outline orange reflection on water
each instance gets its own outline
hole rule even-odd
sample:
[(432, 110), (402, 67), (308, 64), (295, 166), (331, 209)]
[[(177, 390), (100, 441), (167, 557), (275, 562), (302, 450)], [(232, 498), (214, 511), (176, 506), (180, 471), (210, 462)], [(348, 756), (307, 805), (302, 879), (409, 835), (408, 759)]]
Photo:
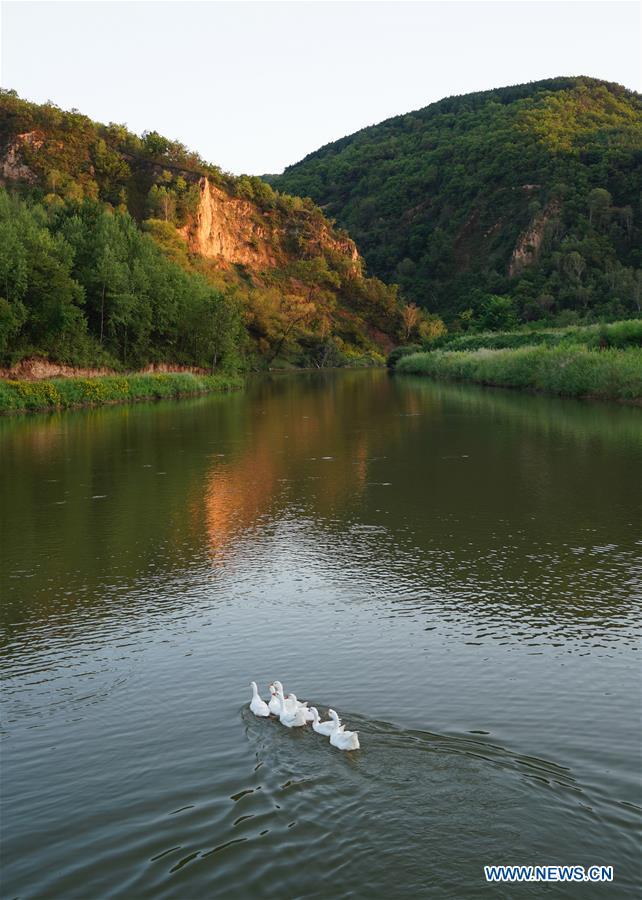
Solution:
[[(209, 545), (215, 557), (224, 554), (234, 538), (266, 520), (277, 504), (287, 506), (290, 495), (289, 483), (297, 481), (298, 509), (302, 500), (311, 505), (311, 516), (333, 516), (367, 489), (371, 459), (382, 453), (403, 429), (401, 421), (395, 416), (385, 429), (371, 427), (391, 390), (387, 380), (381, 379), (375, 386), (345, 376), (335, 385), (335, 390), (323, 391), (315, 389), (306, 394), (300, 383), (294, 385), (295, 395), (285, 384), (283, 392), (270, 394), (268, 410), (258, 406), (247, 410), (250, 416), (245, 445), (238, 449), (234, 459), (218, 459), (207, 474), (203, 502), (205, 525)], [(422, 408), (414, 399), (404, 397), (398, 412), (414, 415)]]

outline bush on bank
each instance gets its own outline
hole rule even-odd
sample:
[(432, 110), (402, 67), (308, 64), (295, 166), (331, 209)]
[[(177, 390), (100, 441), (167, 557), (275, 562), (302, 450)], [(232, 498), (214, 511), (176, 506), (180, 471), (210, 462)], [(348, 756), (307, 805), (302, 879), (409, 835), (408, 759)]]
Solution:
[(403, 357), (396, 364), (396, 372), (473, 382), (488, 385), (536, 390), (565, 396), (625, 400), (642, 400), (642, 348), (613, 349), (592, 349), (580, 346), (564, 346), (553, 348), (539, 346), (520, 349), (481, 349), (473, 352), (451, 351), (422, 352)]
[(170, 373), (168, 374), (124, 375), (84, 378), (70, 377), (39, 381), (0, 380), (0, 413), (70, 408), (78, 406), (107, 404), (171, 398), (210, 392), (233, 390), (242, 387), (242, 377), (231, 374), (199, 375), (188, 373)]

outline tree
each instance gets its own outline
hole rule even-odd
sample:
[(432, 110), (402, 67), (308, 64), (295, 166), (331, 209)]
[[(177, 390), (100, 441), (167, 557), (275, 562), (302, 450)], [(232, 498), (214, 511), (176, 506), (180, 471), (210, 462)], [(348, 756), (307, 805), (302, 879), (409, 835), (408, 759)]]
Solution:
[(413, 303), (402, 306), (401, 315), (403, 326), (403, 336), (405, 341), (409, 340), (411, 335), (418, 327), (422, 317), (421, 310)]
[(148, 212), (150, 218), (159, 218), (165, 221), (173, 221), (176, 208), (176, 196), (170, 187), (163, 185), (158, 185), (154, 184), (150, 190), (148, 197)]
[(170, 147), (170, 141), (159, 134), (158, 132), (154, 131), (149, 132), (145, 131), (143, 134), (143, 146), (148, 153), (153, 156), (164, 156), (168, 151)]
[(47, 174), (46, 183), (48, 188), (52, 194), (57, 195), (62, 180), (61, 175), (59, 171), (55, 169), (50, 169)]
[(595, 188), (590, 192), (588, 197), (589, 217), (589, 221), (597, 227), (603, 227), (607, 224), (611, 209), (612, 201), (612, 197), (608, 190), (601, 188)]
[(426, 315), (420, 323), (418, 330), (419, 337), (424, 341), (432, 341), (445, 335), (448, 330), (445, 324), (441, 318), (435, 315)]
[(564, 257), (564, 266), (565, 270), (574, 280), (577, 284), (581, 282), (582, 275), (586, 267), (586, 263), (581, 254), (577, 251), (572, 251)]
[(82, 287), (72, 277), (70, 247), (64, 240), (51, 235), (45, 228), (30, 233), (26, 239), (28, 264), (27, 287), (23, 301), (28, 313), (25, 329), (28, 339), (36, 346), (55, 347), (67, 347), (84, 333), (86, 325), (81, 308), (84, 299)]
[(632, 206), (628, 205), (621, 208), (619, 212), (620, 219), (626, 231), (627, 237), (630, 241), (633, 227), (633, 211)]
[(462, 331), (466, 332), (472, 329), (475, 319), (474, 310), (470, 307), (459, 313), (456, 322), (456, 327)]
[(511, 296), (488, 295), (481, 306), (479, 314), (479, 322), (482, 328), (486, 330), (496, 331), (501, 330), (509, 330), (516, 327), (518, 321), (514, 301)]
[(99, 342), (103, 344), (105, 328), (105, 320), (106, 304), (115, 296), (125, 292), (127, 285), (127, 275), (125, 265), (118, 258), (117, 249), (109, 243), (109, 235), (105, 235), (105, 240), (96, 262), (96, 277), (98, 282), (100, 294), (100, 323)]

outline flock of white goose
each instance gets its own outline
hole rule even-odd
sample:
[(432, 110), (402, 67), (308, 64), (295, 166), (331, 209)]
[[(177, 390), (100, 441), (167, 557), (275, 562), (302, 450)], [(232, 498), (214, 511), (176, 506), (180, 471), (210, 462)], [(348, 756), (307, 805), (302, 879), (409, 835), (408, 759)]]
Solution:
[(284, 694), (283, 685), (279, 680), (269, 684), (270, 700), (268, 704), (260, 697), (256, 682), (251, 681), (252, 697), (249, 710), (257, 717), (267, 717), (273, 715), (279, 718), (280, 722), (288, 728), (304, 726), (311, 722), (314, 731), (329, 738), (332, 746), (338, 749), (347, 751), (359, 749), (360, 745), (357, 732), (345, 730), (337, 713), (332, 709), (328, 710), (329, 720), (321, 721), (316, 707), (308, 707), (308, 703), (299, 701), (294, 693)]

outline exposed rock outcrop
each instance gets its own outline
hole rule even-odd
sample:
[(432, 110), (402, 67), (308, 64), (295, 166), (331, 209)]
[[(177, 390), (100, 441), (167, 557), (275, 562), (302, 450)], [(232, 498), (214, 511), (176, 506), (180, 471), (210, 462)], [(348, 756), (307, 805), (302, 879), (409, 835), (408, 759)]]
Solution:
[(557, 215), (561, 209), (558, 201), (550, 201), (545, 208), (534, 216), (528, 227), (520, 236), (511, 256), (508, 268), (508, 277), (514, 277), (526, 268), (536, 262), (539, 256), (547, 226)]
[(231, 264), (242, 264), (254, 269), (275, 268), (280, 262), (280, 240), (266, 217), (261, 220), (255, 206), (248, 200), (231, 197), (205, 178), (201, 178), (199, 206), (195, 218), (180, 230), (193, 252)]
[(22, 180), (34, 184), (37, 180), (37, 176), (22, 160), (20, 151), (23, 145), (27, 144), (37, 149), (43, 144), (42, 135), (38, 132), (34, 131), (17, 135), (14, 141), (9, 144), (1, 158), (3, 180)]
[[(354, 241), (309, 199), (282, 194), (254, 176), (234, 176), (201, 159), (197, 154), (153, 131), (137, 137), (121, 125), (95, 123), (77, 111), (66, 112), (52, 105), (28, 104), (12, 92), (0, 92), (0, 184), (15, 194), (42, 207), (42, 228), (55, 235), (80, 203), (79, 215), (85, 229), (101, 228), (112, 214), (118, 225), (107, 239), (124, 269), (136, 264), (134, 257), (115, 237), (119, 228), (145, 231), (144, 243), (152, 240), (171, 266), (199, 279), (194, 288), (193, 309), (207, 319), (197, 300), (205, 279), (239, 315), (239, 321), (220, 323), (224, 333), (238, 335), (240, 354), (254, 354), (270, 363), (279, 357), (291, 364), (326, 365), (330, 359), (375, 361), (396, 340), (402, 303), (395, 288), (368, 277)], [(94, 292), (91, 268), (78, 266), (70, 262), (69, 275), (85, 289), (89, 300), (83, 314), (90, 338), (96, 338), (96, 302), (108, 316), (115, 310)], [(70, 369), (36, 360), (1, 375), (29, 379), (107, 374), (100, 369)], [(108, 328), (103, 350), (125, 360), (129, 331)], [(205, 329), (196, 340), (181, 343), (182, 360), (207, 361)], [(132, 308), (147, 304), (143, 278), (132, 294)], [(160, 356), (171, 358), (178, 344), (169, 338)], [(153, 266), (156, 249), (146, 244), (150, 254), (144, 265)], [(91, 267), (96, 265), (98, 247), (91, 246)], [(146, 343), (164, 342), (163, 330)], [(185, 281), (185, 308), (193, 301)], [(29, 353), (21, 333), (17, 350)], [(46, 356), (47, 342), (31, 351)], [(133, 330), (144, 327), (134, 316)], [(101, 342), (106, 330), (100, 324)]]
[[(200, 197), (198, 209), (193, 220), (179, 230), (193, 252), (218, 261), (223, 265), (240, 264), (256, 271), (284, 266), (296, 254), (287, 246), (288, 235), (274, 213), (262, 210), (251, 201), (229, 195), (203, 177), (199, 181)], [(349, 239), (336, 238), (324, 224), (314, 236), (306, 236), (306, 251), (322, 253), (324, 249), (331, 249), (350, 258), (355, 272), (361, 274), (361, 262), (355, 243)]]

